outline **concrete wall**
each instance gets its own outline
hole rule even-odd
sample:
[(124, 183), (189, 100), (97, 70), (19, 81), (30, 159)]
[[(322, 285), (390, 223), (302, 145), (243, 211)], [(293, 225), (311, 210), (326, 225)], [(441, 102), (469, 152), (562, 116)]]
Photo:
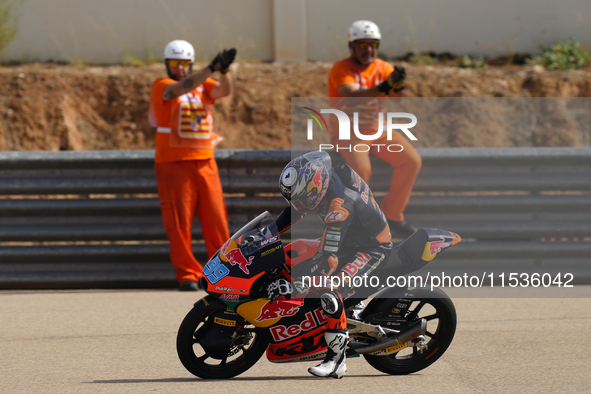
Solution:
[(364, 1), (338, 0), (225, 0), (212, 1), (182, 0), (23, 0), (18, 8), (19, 22), (17, 37), (4, 53), (4, 60), (29, 61), (35, 60), (74, 61), (105, 63), (121, 62), (128, 58), (159, 59), (164, 45), (172, 39), (181, 38), (191, 41), (195, 46), (198, 59), (207, 60), (221, 48), (233, 46), (239, 50), (239, 57), (244, 60), (319, 61), (333, 61), (347, 55), (347, 28), (356, 19), (371, 19), (381, 27), (383, 38), (380, 52), (389, 57), (400, 56), (410, 52), (447, 52), (495, 57), (515, 53), (536, 53), (539, 46), (575, 37), (584, 44), (591, 45), (591, 0), (415, 0), (368, 0)]
[(19, 22), (17, 37), (4, 54), (5, 59), (24, 61), (36, 60), (75, 61), (110, 63), (123, 61), (128, 56), (160, 59), (165, 45), (171, 40), (179, 38), (188, 40), (194, 45), (197, 59), (208, 60), (220, 49), (233, 46), (238, 49), (241, 59), (273, 60), (272, 0), (250, 0), (246, 1), (230, 0), (205, 1), (187, 0), (24, 0), (18, 10)]
[(591, 44), (591, 1), (587, 0), (390, 0), (348, 1), (346, 7), (342, 6), (343, 2), (337, 0), (307, 1), (308, 55), (309, 60), (322, 60), (335, 59), (347, 55), (347, 33), (349, 24), (356, 19), (368, 19), (377, 23), (381, 30), (382, 40), (380, 51), (388, 56), (400, 56), (409, 52), (420, 53), (432, 51), (439, 53), (446, 52), (494, 57), (515, 53), (537, 53), (541, 44), (546, 45), (575, 36), (581, 43)]

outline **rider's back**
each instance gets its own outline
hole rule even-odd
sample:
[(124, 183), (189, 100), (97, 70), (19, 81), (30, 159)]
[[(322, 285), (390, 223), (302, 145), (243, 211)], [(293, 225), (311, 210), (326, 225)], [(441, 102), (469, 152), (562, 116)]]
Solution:
[(368, 185), (350, 166), (343, 164), (332, 169), (331, 183), (324, 202), (318, 208), (316, 212), (326, 225), (333, 223), (344, 236), (343, 243), (350, 242), (360, 246), (376, 246), (389, 242), (391, 238), (387, 226), (387, 220), (376, 202)]

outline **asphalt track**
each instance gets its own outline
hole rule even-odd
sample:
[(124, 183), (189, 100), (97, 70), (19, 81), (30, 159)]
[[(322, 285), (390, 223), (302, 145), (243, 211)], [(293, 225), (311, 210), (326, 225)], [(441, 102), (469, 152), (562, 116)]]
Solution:
[[(591, 391), (591, 363), (589, 339), (591, 335), (591, 298), (454, 298), (459, 318), (456, 336), (450, 348), (438, 362), (421, 372), (406, 376), (389, 376), (376, 371), (360, 357), (348, 360), (349, 374), (342, 380), (314, 378), (305, 371), (311, 363), (271, 364), (264, 358), (242, 376), (226, 381), (207, 381), (196, 378), (187, 372), (177, 359), (175, 347), (176, 332), (181, 320), (201, 294), (160, 291), (0, 291), (0, 393), (237, 393), (271, 392), (292, 393), (517, 393), (582, 393)], [(505, 296), (504, 289), (494, 289), (489, 295)]]

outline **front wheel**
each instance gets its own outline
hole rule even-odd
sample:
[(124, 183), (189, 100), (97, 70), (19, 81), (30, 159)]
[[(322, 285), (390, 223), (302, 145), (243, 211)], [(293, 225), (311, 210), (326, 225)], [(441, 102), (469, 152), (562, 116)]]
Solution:
[(199, 343), (202, 336), (212, 327), (216, 310), (209, 310), (193, 308), (184, 319), (179, 329), (177, 337), (177, 353), (182, 363), (189, 372), (201, 378), (208, 379), (225, 379), (234, 377), (248, 370), (258, 361), (265, 351), (268, 345), (268, 340), (253, 326), (246, 322), (239, 324), (233, 336), (226, 355), (221, 358), (219, 356), (213, 357), (208, 354)]
[(379, 371), (393, 375), (405, 375), (419, 371), (429, 366), (439, 359), (452, 342), (455, 333), (457, 322), (457, 317), (454, 305), (447, 295), (439, 289), (434, 289), (434, 291), (423, 294), (418, 293), (412, 298), (412, 303), (404, 317), (408, 325), (424, 317), (427, 321), (427, 330), (424, 335), (427, 348), (421, 353), (417, 347), (408, 347), (390, 356), (380, 356), (364, 355), (367, 362)]

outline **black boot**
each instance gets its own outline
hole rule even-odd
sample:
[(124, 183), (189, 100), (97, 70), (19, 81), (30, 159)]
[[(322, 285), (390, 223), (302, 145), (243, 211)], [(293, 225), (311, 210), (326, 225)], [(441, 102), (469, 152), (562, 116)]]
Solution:
[(405, 239), (411, 236), (418, 229), (405, 221), (396, 221), (388, 220), (389, 225), (391, 234), (393, 238), (400, 238)]
[(197, 282), (192, 280), (188, 280), (180, 284), (179, 289), (181, 291), (198, 291), (199, 289), (198, 283)]

